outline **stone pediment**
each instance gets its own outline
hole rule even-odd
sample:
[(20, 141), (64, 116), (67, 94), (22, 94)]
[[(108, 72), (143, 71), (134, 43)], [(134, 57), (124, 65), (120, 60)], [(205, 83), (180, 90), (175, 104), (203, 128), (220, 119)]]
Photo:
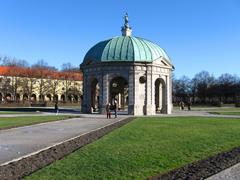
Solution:
[(169, 60), (168, 62), (165, 58), (161, 57), (153, 61), (153, 64), (160, 66), (161, 66), (174, 69), (173, 65), (170, 63), (169, 64)]

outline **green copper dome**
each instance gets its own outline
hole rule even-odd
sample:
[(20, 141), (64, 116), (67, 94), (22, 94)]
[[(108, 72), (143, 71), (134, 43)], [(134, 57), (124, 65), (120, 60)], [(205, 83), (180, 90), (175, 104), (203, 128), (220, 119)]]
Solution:
[(113, 62), (151, 62), (161, 57), (165, 58), (170, 64), (170, 59), (163, 49), (161, 48), (156, 44), (150, 41), (146, 40), (142, 38), (130, 36), (118, 36), (120, 37), (115, 37), (111, 39), (99, 42), (88, 51), (84, 58), (84, 62), (86, 63), (89, 61)]

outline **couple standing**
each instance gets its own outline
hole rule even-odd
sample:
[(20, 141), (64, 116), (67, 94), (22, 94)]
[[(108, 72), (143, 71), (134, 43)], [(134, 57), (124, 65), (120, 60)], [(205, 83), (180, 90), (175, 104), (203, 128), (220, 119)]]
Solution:
[(112, 106), (111, 103), (107, 103), (106, 106), (106, 108), (107, 118), (111, 118), (111, 110), (113, 110), (115, 115), (115, 118), (117, 118), (117, 100), (114, 100), (114, 104)]

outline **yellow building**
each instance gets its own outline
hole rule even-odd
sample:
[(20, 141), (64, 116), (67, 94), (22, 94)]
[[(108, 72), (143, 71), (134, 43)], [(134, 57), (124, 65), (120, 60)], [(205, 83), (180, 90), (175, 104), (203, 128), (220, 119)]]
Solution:
[(82, 96), (82, 74), (79, 72), (59, 72), (47, 69), (28, 68), (12, 67), (0, 67), (0, 103), (17, 103), (30, 104), (32, 105), (37, 104), (50, 104), (57, 101), (64, 103), (68, 102), (73, 103), (80, 103)]

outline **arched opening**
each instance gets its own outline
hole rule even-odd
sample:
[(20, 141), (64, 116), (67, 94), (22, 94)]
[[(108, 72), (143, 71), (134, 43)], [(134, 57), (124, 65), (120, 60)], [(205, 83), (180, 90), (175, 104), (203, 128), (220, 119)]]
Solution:
[(6, 102), (10, 102), (12, 99), (12, 97), (10, 93), (7, 93), (5, 96), (5, 100)]
[(155, 82), (155, 100), (156, 112), (162, 113), (166, 113), (166, 86), (164, 80), (160, 78), (158, 78)]
[(0, 104), (2, 101), (2, 93), (0, 93)]
[(53, 101), (56, 102), (58, 102), (58, 95), (55, 94), (53, 97)]
[(78, 99), (78, 95), (74, 95), (74, 102), (77, 103), (79, 98)]
[(28, 100), (28, 96), (25, 92), (25, 94), (23, 94), (23, 101), (27, 101)]
[(20, 101), (20, 94), (18, 92), (16, 95), (16, 102), (19, 103)]
[(80, 104), (82, 108), (83, 99), (83, 95), (80, 95)]
[(97, 79), (94, 79), (91, 84), (91, 111), (98, 112), (99, 110), (99, 95), (100, 89), (99, 84)]
[(51, 102), (52, 101), (52, 97), (51, 94), (47, 94), (47, 101)]
[(69, 94), (67, 97), (67, 101), (71, 103), (72, 103), (73, 99), (72, 94)]
[(45, 96), (42, 94), (40, 94), (39, 97), (39, 101), (44, 101), (45, 100)]
[(64, 102), (65, 102), (66, 99), (64, 94), (62, 94), (61, 97), (61, 101)]
[(127, 110), (128, 108), (128, 82), (122, 77), (116, 77), (112, 79), (110, 83), (110, 97), (109, 99), (113, 105), (114, 100), (117, 100), (118, 106), (117, 104), (118, 110)]
[(32, 102), (36, 102), (36, 94), (32, 94), (31, 96), (31, 100)]

